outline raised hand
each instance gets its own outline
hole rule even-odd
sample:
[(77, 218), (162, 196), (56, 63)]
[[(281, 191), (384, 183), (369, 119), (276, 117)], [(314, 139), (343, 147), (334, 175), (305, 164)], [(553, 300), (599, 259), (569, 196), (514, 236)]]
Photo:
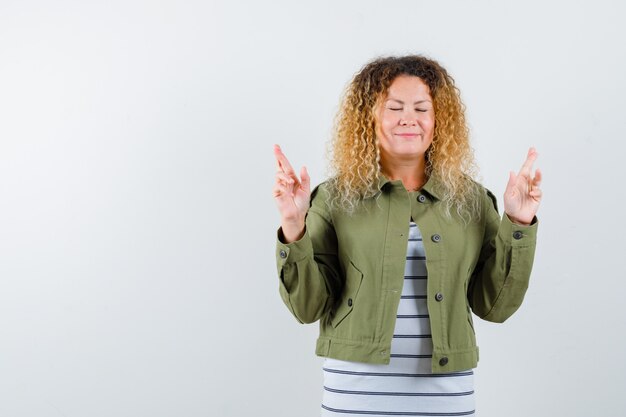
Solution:
[(305, 219), (310, 203), (310, 178), (305, 167), (301, 168), (300, 175), (301, 179), (299, 179), (286, 157), (283, 153), (279, 145), (274, 145), (274, 152), (276, 159), (276, 182), (273, 189), (273, 195), (277, 204), (281, 217), (281, 225), (285, 243), (291, 242), (299, 239), (304, 234)]
[(540, 186), (542, 177), (539, 169), (535, 170), (534, 177), (532, 171), (533, 164), (538, 155), (537, 151), (531, 147), (528, 152), (527, 158), (517, 176), (512, 170), (509, 175), (509, 180), (504, 195), (504, 209), (509, 218), (515, 223), (522, 225), (529, 225), (536, 214), (542, 197), (542, 192)]

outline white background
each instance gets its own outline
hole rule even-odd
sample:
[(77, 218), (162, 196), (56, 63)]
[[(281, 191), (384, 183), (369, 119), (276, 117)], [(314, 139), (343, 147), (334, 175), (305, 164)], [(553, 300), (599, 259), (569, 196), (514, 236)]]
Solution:
[(422, 53), (439, 60), (455, 78), (466, 103), (483, 183), (501, 197), (509, 169), (518, 170), (530, 145), (537, 146), (545, 179), (536, 262), (526, 301), (516, 315), (502, 326), (476, 321), (481, 360), (476, 372), (478, 416), (618, 416), (626, 412), (626, 342), (623, 166), (626, 135), (626, 50), (625, 7), (619, 1), (318, 1), (314, 2), (118, 1), (0, 1), (0, 417), (92, 416), (318, 416), (322, 389), (321, 359), (313, 355), (317, 325), (300, 326), (280, 301), (274, 256), (275, 233), (279, 218), (271, 193), (275, 168), (271, 145), (278, 142), (297, 169), (306, 163), (314, 185), (325, 179), (325, 149), (341, 91), (360, 66), (378, 55)]

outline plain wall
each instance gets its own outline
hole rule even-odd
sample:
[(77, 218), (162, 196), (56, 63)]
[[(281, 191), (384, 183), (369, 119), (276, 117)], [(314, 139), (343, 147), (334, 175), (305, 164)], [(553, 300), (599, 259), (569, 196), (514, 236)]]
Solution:
[(305, 163), (315, 185), (326, 178), (325, 150), (341, 91), (364, 63), (379, 55), (421, 53), (439, 60), (453, 75), (465, 101), (482, 182), (501, 199), (509, 170), (518, 170), (530, 145), (537, 147), (544, 180), (536, 261), (525, 304), (503, 325), (475, 321), (481, 359), (475, 374), (478, 416), (617, 416), (626, 413), (626, 344), (624, 224), (624, 161), (626, 134), (626, 51), (622, 1), (317, 1), (313, 2), (121, 1), (0, 1), (0, 417), (317, 416), (322, 393), (322, 360), (313, 354), (318, 325), (298, 325), (279, 298), (274, 253), (279, 217), (271, 194), (275, 168), (271, 146), (278, 142), (297, 169)]

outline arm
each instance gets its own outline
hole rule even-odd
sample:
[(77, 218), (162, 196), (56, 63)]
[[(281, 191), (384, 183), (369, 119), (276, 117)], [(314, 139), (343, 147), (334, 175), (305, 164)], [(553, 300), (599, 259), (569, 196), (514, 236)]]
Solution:
[(336, 234), (326, 207), (327, 195), (317, 186), (311, 194), (311, 205), (306, 216), (304, 233), (300, 239), (287, 244), (282, 233), (282, 227), (278, 229), (276, 245), (276, 256), (279, 279), (279, 292), (285, 304), (300, 323), (311, 323), (321, 318), (333, 304), (339, 284), (340, 270), (337, 254), (337, 241)]
[(483, 202), (482, 216), (485, 216), (485, 230), (482, 247), (478, 262), (471, 277), (468, 289), (468, 297), (472, 310), (480, 317), (488, 321), (501, 323), (511, 316), (519, 307), (522, 302), (527, 289), (533, 262), (535, 249), (537, 228), (537, 220), (535, 216), (530, 225), (524, 226), (513, 223), (505, 212), (500, 220), (495, 197), (488, 190)]
[(534, 176), (532, 172), (533, 164), (538, 155), (534, 148), (530, 148), (525, 162), (517, 175), (511, 171), (504, 195), (505, 213), (500, 221), (495, 197), (488, 190), (483, 197), (481, 214), (485, 225), (481, 253), (468, 287), (468, 298), (472, 309), (480, 317), (488, 321), (502, 322), (512, 315), (522, 303), (528, 284), (534, 258), (537, 228), (536, 213), (542, 197), (541, 184), (541, 172), (537, 169)]
[(284, 302), (299, 322), (313, 322), (321, 318), (332, 304), (334, 291), (338, 283), (339, 269), (337, 258), (337, 239), (326, 204), (328, 197), (326, 193), (320, 192), (325, 188), (318, 186), (310, 193), (310, 179), (305, 166), (301, 170), (301, 179), (296, 175), (293, 168), (279, 146), (275, 144), (274, 151), (276, 159), (276, 181), (273, 192), (281, 217), (281, 226), (278, 231), (276, 246), (276, 255), (279, 280), (279, 291)]

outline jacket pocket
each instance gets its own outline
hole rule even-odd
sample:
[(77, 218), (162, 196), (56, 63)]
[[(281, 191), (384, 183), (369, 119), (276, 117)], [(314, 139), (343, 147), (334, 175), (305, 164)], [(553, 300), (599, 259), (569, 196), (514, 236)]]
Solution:
[(340, 301), (335, 307), (330, 322), (333, 327), (337, 327), (352, 311), (357, 301), (357, 296), (362, 282), (363, 276), (360, 270), (359, 271), (350, 260), (346, 271), (345, 284)]

